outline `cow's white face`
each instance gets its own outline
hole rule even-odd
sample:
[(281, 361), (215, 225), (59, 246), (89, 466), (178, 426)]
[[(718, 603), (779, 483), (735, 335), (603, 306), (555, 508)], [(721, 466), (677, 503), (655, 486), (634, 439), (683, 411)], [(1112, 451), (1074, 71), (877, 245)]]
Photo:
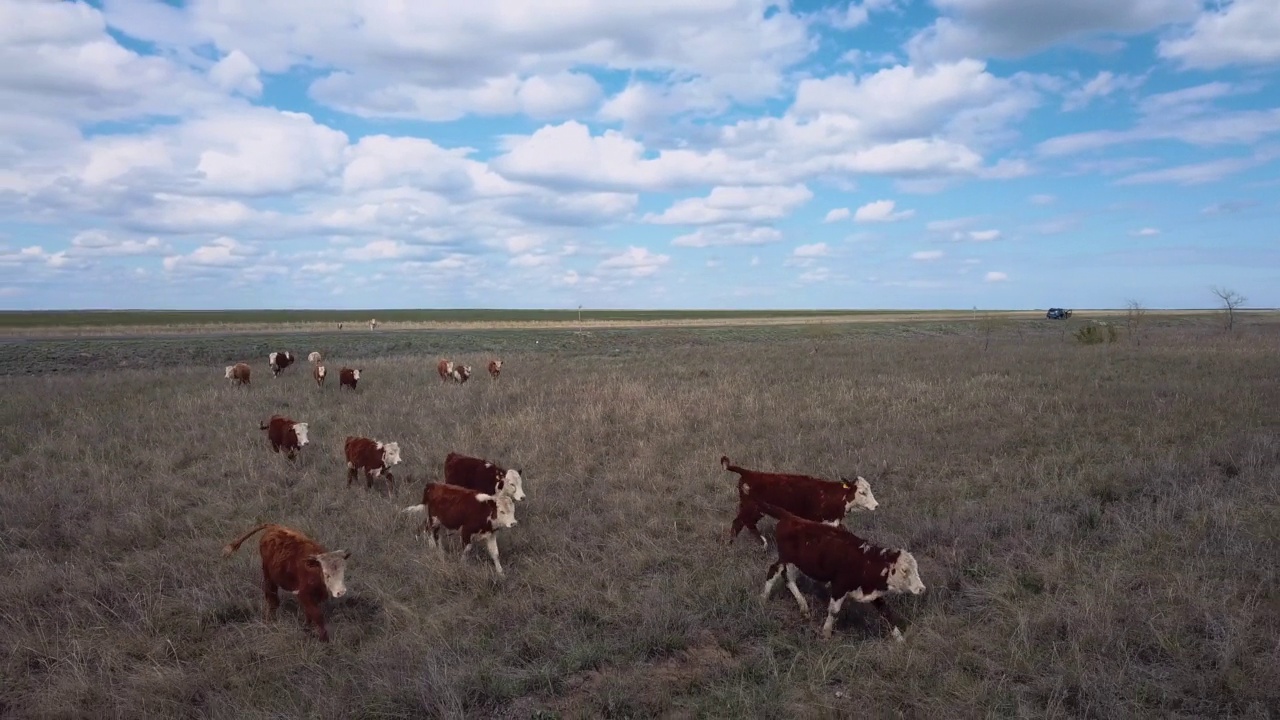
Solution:
[(513, 500), (518, 501), (525, 499), (526, 496), (522, 488), (522, 479), (518, 470), (513, 469), (509, 469), (506, 473), (503, 480), (503, 490), (510, 495)]
[(302, 422), (295, 422), (293, 428), (298, 440), (298, 446), (301, 447), (308, 444), (308, 423)]
[(276, 352), (271, 352), (268, 357), (269, 359), (269, 364), (274, 365), (277, 363), (277, 358), (280, 354)]
[(890, 567), (887, 579), (887, 585), (890, 590), (897, 592), (904, 592), (915, 595), (923, 593), (926, 588), (919, 575), (917, 562), (913, 555), (906, 550), (902, 550), (894, 564)]
[(325, 586), (331, 596), (335, 598), (341, 597), (346, 594), (345, 577), (345, 564), (350, 555), (350, 551), (342, 550), (338, 550), (326, 553), (313, 555), (308, 558), (308, 566), (320, 568)]
[(497, 360), (499, 361), (495, 361), (494, 365), (495, 369), (500, 370), (501, 370), (503, 363), (501, 360)]
[(234, 366), (226, 366), (225, 371), (225, 377), (228, 379), (233, 378)]
[(383, 461), (385, 465), (389, 467), (397, 464), (401, 462), (401, 456), (400, 449), (397, 442), (391, 442), (382, 444), (383, 456)]
[(511, 497), (505, 493), (500, 492), (493, 498), (496, 505), (497, 510), (493, 525), (495, 529), (514, 527), (517, 523), (515, 516), (515, 504)]
[(858, 476), (855, 482), (851, 484), (846, 480), (842, 482), (845, 487), (854, 490), (853, 495), (848, 497), (845, 508), (846, 514), (854, 510), (863, 510), (874, 511), (878, 506), (878, 502), (873, 495), (870, 484), (865, 478)]
[(326, 376), (326, 370), (325, 366), (321, 365), (317, 367), (317, 373), (318, 377), (323, 378)]
[(353, 379), (358, 381), (361, 376), (361, 371), (358, 369), (353, 369), (352, 376)]

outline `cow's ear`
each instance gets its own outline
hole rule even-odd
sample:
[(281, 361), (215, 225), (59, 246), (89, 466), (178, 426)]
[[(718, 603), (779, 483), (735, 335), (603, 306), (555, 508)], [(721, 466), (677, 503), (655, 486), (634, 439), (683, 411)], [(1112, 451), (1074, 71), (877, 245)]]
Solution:
[(342, 552), (342, 556), (343, 560), (348, 560), (351, 554), (352, 553), (348, 550), (344, 550), (340, 552)]
[(847, 489), (851, 488), (850, 482), (842, 475), (840, 479), (843, 487)]
[(306, 567), (311, 568), (317, 568), (321, 567), (321, 563), (316, 555), (310, 555), (306, 557), (305, 563)]

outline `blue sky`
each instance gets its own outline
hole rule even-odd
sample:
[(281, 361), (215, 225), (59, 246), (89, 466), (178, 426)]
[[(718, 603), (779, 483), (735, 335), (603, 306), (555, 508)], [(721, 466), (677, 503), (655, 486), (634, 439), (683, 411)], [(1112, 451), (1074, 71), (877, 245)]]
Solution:
[(1214, 284), (1238, 290), (1254, 308), (1280, 305), (1280, 16), (1275, 0), (861, 0), (850, 2), (742, 0), (475, 0), (465, 3), (102, 0), (94, 3), (0, 0), (0, 308), (370, 308), (415, 307), (779, 308), (970, 308), (1117, 307), (1134, 298), (1151, 307), (1211, 307)]

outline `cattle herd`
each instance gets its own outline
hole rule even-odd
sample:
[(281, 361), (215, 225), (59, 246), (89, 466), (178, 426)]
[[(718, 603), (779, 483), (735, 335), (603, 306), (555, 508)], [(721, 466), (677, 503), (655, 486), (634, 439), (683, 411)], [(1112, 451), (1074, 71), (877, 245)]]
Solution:
[[(796, 582), (801, 573), (828, 587), (830, 600), (821, 636), (828, 639), (845, 600), (871, 604), (889, 624), (894, 640), (902, 641), (902, 623), (888, 607), (885, 597), (901, 593), (917, 595), (925, 591), (915, 557), (905, 549), (878, 546), (849, 531), (842, 523), (851, 511), (873, 511), (879, 506), (865, 477), (832, 481), (806, 475), (749, 470), (733, 464), (727, 456), (720, 457), (722, 469), (737, 474), (738, 508), (728, 534), (729, 545), (744, 528), (751, 531), (768, 550), (768, 542), (756, 525), (766, 515), (776, 520), (775, 537), (777, 560), (768, 567), (760, 602), (766, 602), (779, 579), (783, 578), (806, 619), (810, 609)], [(516, 526), (515, 505), (526, 497), (520, 468), (507, 469), (489, 460), (450, 452), (444, 462), (443, 482), (426, 482), (421, 503), (399, 510), (421, 518), (414, 533), (442, 553), (441, 529), (459, 533), (465, 557), (476, 543), (483, 543), (498, 576), (504, 576), (496, 540), (496, 531)], [(293, 594), (321, 641), (329, 640), (322, 607), (324, 600), (344, 596), (347, 550), (330, 551), (298, 530), (273, 523), (262, 523), (223, 547), (223, 557), (229, 557), (249, 538), (259, 532), (266, 620), (272, 621), (280, 604), (279, 589)], [(347, 435), (344, 444), (348, 488), (362, 471), (369, 489), (375, 478), (384, 478), (389, 499), (395, 490), (391, 468), (401, 462), (399, 444)], [(273, 451), (294, 460), (308, 443), (308, 424), (277, 414), (260, 424)], [(466, 383), (472, 368), (442, 358), (437, 367), (442, 382)], [(292, 352), (271, 352), (267, 359), (274, 378), (295, 361)], [(250, 366), (243, 362), (226, 368), (226, 378), (239, 385), (250, 384)], [(308, 354), (316, 384), (323, 386), (326, 373), (321, 352)], [(359, 368), (340, 368), (340, 387), (355, 388), (360, 376)], [(495, 380), (500, 376), (502, 360), (493, 359), (486, 368)]]

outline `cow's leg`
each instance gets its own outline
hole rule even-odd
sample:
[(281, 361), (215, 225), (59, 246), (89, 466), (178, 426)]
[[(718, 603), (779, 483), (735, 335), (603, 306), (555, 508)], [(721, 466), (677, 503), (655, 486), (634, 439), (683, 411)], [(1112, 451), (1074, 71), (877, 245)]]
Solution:
[(442, 556), (444, 552), (442, 543), (439, 536), (440, 528), (440, 524), (436, 521), (432, 519), (431, 528), (431, 535), (432, 545), (437, 548), (437, 549)]
[(485, 546), (487, 551), (493, 562), (496, 572), (499, 576), (503, 576), (504, 572), (499, 560), (499, 554), (495, 533), (488, 533), (484, 538)]
[(468, 555), (472, 546), (473, 533), (468, 528), (464, 527), (460, 529), (460, 535), (463, 546), (462, 552), (461, 553), (464, 557)]
[(836, 617), (839, 613), (845, 599), (846, 595), (841, 594), (837, 597), (832, 597), (829, 603), (828, 611), (826, 619), (822, 628), (822, 638), (831, 638), (832, 632)]
[(264, 607), (264, 620), (267, 622), (272, 622), (280, 605), (280, 601), (278, 595), (278, 588), (264, 567), (263, 574), (263, 587), (265, 604)]
[(348, 462), (347, 467), (347, 486), (350, 487), (356, 478), (358, 471), (352, 463)]
[(757, 522), (763, 518), (763, 513), (752, 504), (743, 508), (740, 512), (739, 516), (746, 528), (756, 535), (761, 542), (766, 550), (768, 546), (767, 541), (757, 526)]
[(809, 608), (806, 600), (800, 591), (796, 583), (799, 573), (798, 568), (794, 565), (788, 563), (785, 567), (787, 579), (787, 587), (790, 591), (796, 600), (801, 612), (805, 617), (809, 617)]
[(327, 642), (329, 637), (322, 608), (316, 603), (299, 597), (300, 604), (302, 604), (305, 615), (309, 623), (316, 628), (319, 640), (323, 642)]
[(369, 468), (365, 467), (364, 470), (364, 476), (366, 480), (366, 488), (371, 490), (372, 486), (372, 476)]
[(386, 479), (387, 485), (387, 493), (389, 498), (393, 496), (394, 484), (394, 477), (389, 469), (384, 471), (384, 475)]
[(779, 560), (771, 565), (767, 571), (765, 585), (760, 597), (762, 603), (766, 601), (771, 593), (775, 584), (781, 576), (780, 571), (784, 564)]
[(890, 609), (883, 597), (878, 597), (872, 601), (872, 605), (878, 610), (880, 614), (891, 626), (891, 633), (895, 640), (901, 642), (904, 638), (901, 630), (902, 624), (899, 617)]

